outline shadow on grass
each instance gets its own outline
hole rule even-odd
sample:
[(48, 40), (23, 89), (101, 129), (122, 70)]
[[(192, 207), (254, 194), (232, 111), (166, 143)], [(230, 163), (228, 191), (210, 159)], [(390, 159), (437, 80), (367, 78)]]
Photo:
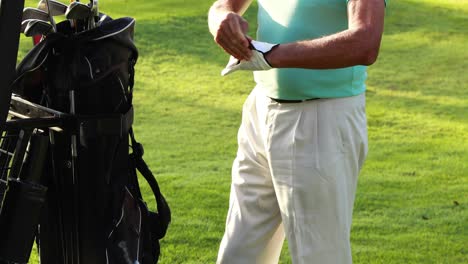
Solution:
[(396, 95), (392, 95), (368, 92), (367, 95), (368, 100), (379, 100), (382, 105), (386, 105), (385, 108), (392, 108), (393, 111), (397, 109), (409, 113), (420, 114), (424, 116), (429, 120), (433, 119), (440, 121), (453, 121), (462, 124), (468, 124), (468, 114), (467, 116), (468, 107), (463, 105), (443, 104), (430, 101), (430, 99), (418, 98), (411, 96), (407, 96), (400, 94)]
[(381, 50), (377, 64), (371, 67), (370, 73), (369, 84), (376, 87), (396, 91), (416, 91), (424, 95), (441, 95), (455, 99), (468, 98), (466, 86), (468, 76), (465, 73), (468, 66), (468, 53), (464, 44), (466, 40), (466, 28), (468, 28), (468, 12), (461, 9), (447, 7), (441, 4), (437, 5), (424, 2), (402, 0), (395, 4), (389, 4), (386, 17), (386, 27)]
[(221, 64), (225, 59), (222, 55), (221, 49), (216, 50), (216, 46), (207, 28), (206, 17), (176, 17), (165, 20), (138, 21), (136, 35), (136, 42), (140, 52), (141, 56), (157, 56), (161, 53), (171, 54), (177, 56), (187, 55), (197, 57), (204, 61), (208, 61)]
[(466, 34), (466, 29), (468, 26), (468, 12), (460, 9), (450, 8), (440, 5), (436, 5), (421, 1), (398, 0), (398, 4), (390, 2), (386, 11), (386, 25), (385, 34), (390, 35), (413, 31), (435, 32), (442, 31), (448, 33), (453, 33)]
[[(136, 42), (142, 56), (156, 56), (160, 53), (169, 53), (180, 56), (187, 55), (199, 58), (200, 61), (214, 63), (221, 65), (226, 64), (227, 56), (221, 48), (216, 45), (208, 29), (207, 14), (208, 9), (199, 16), (182, 16), (178, 17), (174, 16), (162, 19), (154, 20), (137, 20)], [(249, 35), (255, 36), (256, 15), (256, 4), (253, 4), (246, 13), (245, 17), (250, 23), (250, 28)]]

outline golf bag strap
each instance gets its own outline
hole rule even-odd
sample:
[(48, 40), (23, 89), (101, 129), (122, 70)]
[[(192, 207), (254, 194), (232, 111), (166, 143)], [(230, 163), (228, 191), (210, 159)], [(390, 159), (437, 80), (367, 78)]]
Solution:
[(156, 202), (159, 216), (161, 221), (160, 223), (161, 225), (159, 232), (160, 233), (159, 237), (162, 238), (165, 234), (171, 220), (171, 214), (169, 206), (167, 202), (161, 192), (157, 181), (153, 174), (143, 159), (144, 150), (142, 145), (136, 141), (133, 132), (132, 128), (130, 128), (129, 133), (131, 139), (133, 152), (132, 155), (133, 156), (136, 168), (142, 175), (148, 183), (155, 197)]
[(128, 132), (133, 124), (133, 119), (134, 115), (133, 106), (125, 114), (121, 114), (108, 116), (98, 117), (79, 117), (80, 123), (79, 127), (80, 139), (82, 143), (86, 142), (86, 138), (94, 138), (98, 136), (118, 136), (121, 138), (125, 136)]

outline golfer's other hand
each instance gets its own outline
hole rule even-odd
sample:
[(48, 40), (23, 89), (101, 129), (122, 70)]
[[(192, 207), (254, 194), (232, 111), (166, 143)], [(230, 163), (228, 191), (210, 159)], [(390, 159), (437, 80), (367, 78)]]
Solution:
[(265, 55), (269, 52), (274, 48), (280, 44), (273, 44), (252, 40), (250, 44), (250, 48), (252, 49), (252, 57), (248, 60), (240, 60), (233, 56), (231, 56), (229, 61), (226, 67), (222, 70), (221, 75), (224, 76), (229, 74), (235, 71), (240, 70), (258, 71), (269, 70), (273, 68), (265, 58)]
[(221, 47), (229, 54), (239, 59), (243, 60), (247, 60), (252, 56), (252, 52), (249, 48), (250, 43), (250, 39), (247, 35), (248, 27), (248, 22), (243, 18), (239, 15), (233, 12), (228, 12), (222, 16), (217, 24), (218, 25), (212, 33), (214, 37), (215, 42)]

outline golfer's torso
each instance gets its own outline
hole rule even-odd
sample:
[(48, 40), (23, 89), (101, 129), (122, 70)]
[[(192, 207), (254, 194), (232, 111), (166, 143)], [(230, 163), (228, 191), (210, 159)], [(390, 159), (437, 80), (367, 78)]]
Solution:
[[(286, 43), (301, 40), (311, 39), (333, 34), (348, 29), (347, 6), (347, 0), (259, 0), (257, 40), (272, 43)], [(254, 73), (257, 86), (269, 96), (274, 98), (287, 99), (330, 98), (352, 96), (365, 92), (366, 66), (355, 66), (346, 68), (330, 70), (284, 69), (275, 69), (267, 71), (259, 71)]]

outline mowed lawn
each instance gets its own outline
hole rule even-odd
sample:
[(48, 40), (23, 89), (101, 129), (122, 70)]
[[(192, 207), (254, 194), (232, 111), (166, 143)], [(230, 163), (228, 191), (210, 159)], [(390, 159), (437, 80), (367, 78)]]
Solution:
[[(387, 7), (385, 33), (378, 62), (369, 69), (367, 101), (370, 149), (368, 159), (360, 177), (355, 206), (352, 239), (354, 263), (445, 263), (449, 264), (468, 263), (468, 20), (468, 0), (392, 0)], [(206, 15), (212, 0), (100, 0), (101, 10), (113, 17), (130, 16), (137, 18), (136, 44), (140, 51), (135, 88), (135, 124), (136, 136), (145, 146), (145, 158), (154, 172), (172, 208), (173, 220), (167, 235), (162, 241), (161, 264), (194, 263), (214, 263), (222, 234), (228, 205), (230, 178), (230, 168), (236, 152), (236, 136), (241, 116), (242, 104), (254, 84), (250, 73), (242, 72), (221, 78), (220, 73), (228, 58), (213, 42), (207, 28)], [(255, 35), (255, 20), (256, 6), (255, 2), (246, 15), (251, 25), (251, 36)], [(154, 202), (149, 187), (142, 183), (146, 198), (154, 208)], [(31, 46), (30, 40), (23, 38), (20, 54), (24, 55)], [(292, 263), (285, 244), (280, 263)], [(27, 6), (35, 6), (37, 2), (27, 0)], [(37, 263), (37, 256), (33, 255), (31, 263)]]

